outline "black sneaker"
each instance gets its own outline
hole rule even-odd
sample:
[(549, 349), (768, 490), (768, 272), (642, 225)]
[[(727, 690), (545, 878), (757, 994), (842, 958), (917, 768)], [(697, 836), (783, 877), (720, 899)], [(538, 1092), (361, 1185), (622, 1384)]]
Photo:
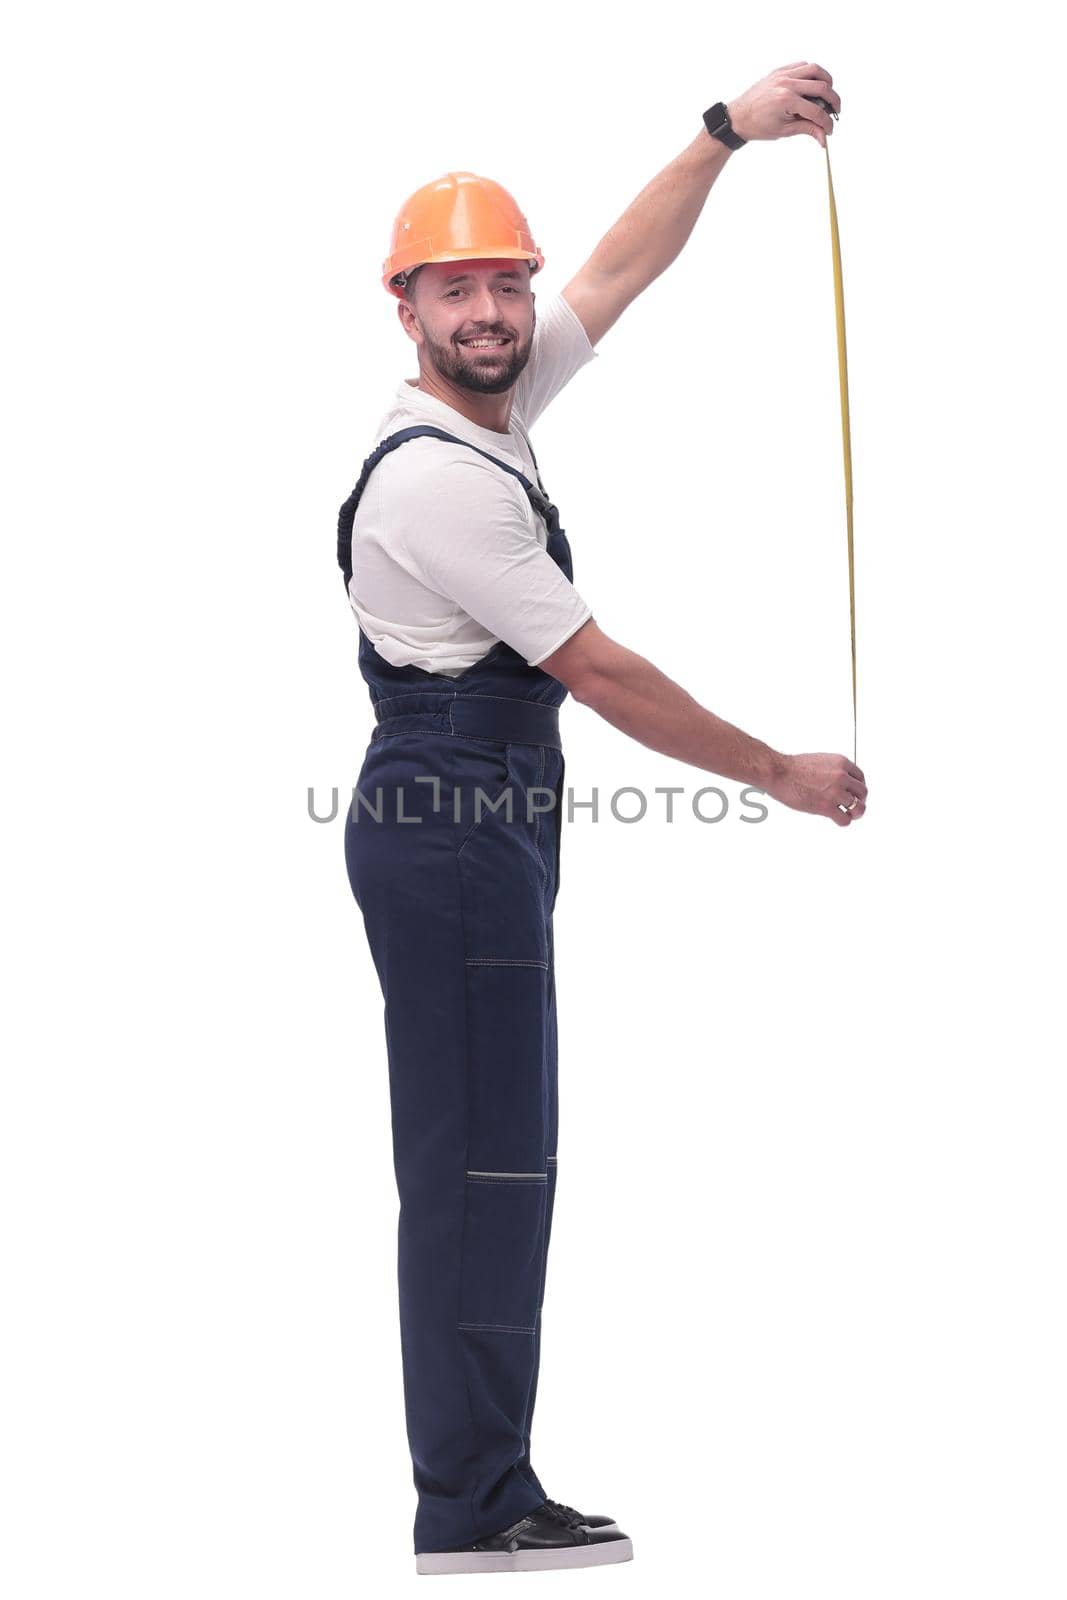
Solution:
[(577, 1524), (588, 1526), (593, 1528), (615, 1526), (615, 1519), (605, 1516), (584, 1514), (565, 1504), (549, 1499), (544, 1504), (556, 1511), (574, 1519)]
[(572, 1509), (549, 1500), (507, 1529), (457, 1550), (416, 1554), (416, 1572), (429, 1574), (523, 1571), (582, 1567), (623, 1562), (633, 1559), (632, 1542), (614, 1522), (594, 1526)]

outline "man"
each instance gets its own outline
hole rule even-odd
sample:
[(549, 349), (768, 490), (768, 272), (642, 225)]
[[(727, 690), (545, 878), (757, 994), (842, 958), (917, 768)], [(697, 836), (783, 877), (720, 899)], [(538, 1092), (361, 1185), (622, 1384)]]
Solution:
[(558, 892), (564, 767), (558, 710), (568, 692), (641, 743), (846, 827), (865, 813), (863, 772), (840, 754), (783, 755), (708, 711), (645, 659), (603, 634), (574, 584), (569, 543), (540, 478), (528, 431), (631, 301), (678, 255), (731, 148), (804, 131), (824, 142), (841, 101), (821, 66), (799, 62), (776, 70), (732, 103), (710, 108), (698, 138), (641, 193), (573, 280), (536, 317), (531, 278), (544, 261), (512, 196), (491, 180), (453, 172), (414, 194), (399, 213), (382, 279), (418, 352), (419, 379), (402, 381), (339, 522), (338, 555), (359, 629), (359, 661), (377, 717), (345, 828), (346, 863), (384, 995), (395, 1169), (400, 1202), (398, 1269), (406, 1420), (418, 1497), (414, 1533), (417, 1572), (458, 1572), (580, 1566), (631, 1559), (632, 1543), (611, 1517), (587, 1515), (547, 1497), (529, 1458), (546, 1264), (556, 1184), (558, 1111), (552, 914)]

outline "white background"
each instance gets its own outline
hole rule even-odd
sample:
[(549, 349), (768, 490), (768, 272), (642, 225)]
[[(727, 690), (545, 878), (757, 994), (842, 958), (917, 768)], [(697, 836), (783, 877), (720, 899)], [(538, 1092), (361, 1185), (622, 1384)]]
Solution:
[[(871, 788), (868, 816), (847, 830), (776, 807), (758, 828), (727, 819), (569, 824), (556, 919), (563, 1123), (534, 1459), (551, 1495), (618, 1518), (636, 1545), (630, 1566), (530, 1583), (730, 1597), (1060, 1597), (1064, 1592), (1064, 1108), (1059, 1021), (1061, 706), (1053, 654), (1062, 586), (1062, 88), (1035, 8), (663, 5), (629, 14), (593, 8), (214, 4), (37, 6), (9, 24), (4, 102), (6, 555), (4, 601), (9, 1029), (2, 1138), (4, 1589), (15, 1597), (333, 1597), (406, 1592), (415, 1580), (394, 1276), (396, 1209), (380, 992), (344, 871), (341, 825), (310, 822), (306, 790), (352, 786), (372, 721), (333, 547), (336, 519), (396, 383), (417, 365), (379, 276), (395, 211), (414, 188), (455, 167), (494, 176), (515, 194), (547, 259), (538, 293), (558, 292), (641, 188), (701, 130), (701, 110), (799, 57), (827, 66), (844, 102), (830, 148), (842, 232), (855, 476), (860, 761)], [(535, 430), (535, 449), (573, 546), (576, 581), (605, 631), (658, 664), (705, 705), (783, 750), (851, 750), (847, 569), (825, 157), (814, 139), (792, 137), (731, 156), (682, 255), (629, 309)], [(720, 780), (640, 747), (571, 701), (563, 722), (574, 795)]]

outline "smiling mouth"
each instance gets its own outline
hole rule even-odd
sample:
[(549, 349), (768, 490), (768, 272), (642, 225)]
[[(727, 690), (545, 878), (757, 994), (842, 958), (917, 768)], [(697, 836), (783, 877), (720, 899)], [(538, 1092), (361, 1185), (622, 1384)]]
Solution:
[(458, 341), (463, 347), (477, 351), (489, 351), (502, 349), (511, 342), (509, 337), (494, 337), (487, 339), (483, 338), (463, 340)]

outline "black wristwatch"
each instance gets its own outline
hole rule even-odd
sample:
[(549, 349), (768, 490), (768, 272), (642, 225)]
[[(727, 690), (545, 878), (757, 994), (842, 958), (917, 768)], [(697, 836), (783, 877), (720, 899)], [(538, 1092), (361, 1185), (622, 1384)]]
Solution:
[(717, 138), (731, 150), (736, 150), (742, 147), (747, 141), (737, 133), (731, 125), (726, 103), (718, 102), (703, 113), (703, 119), (710, 136)]

